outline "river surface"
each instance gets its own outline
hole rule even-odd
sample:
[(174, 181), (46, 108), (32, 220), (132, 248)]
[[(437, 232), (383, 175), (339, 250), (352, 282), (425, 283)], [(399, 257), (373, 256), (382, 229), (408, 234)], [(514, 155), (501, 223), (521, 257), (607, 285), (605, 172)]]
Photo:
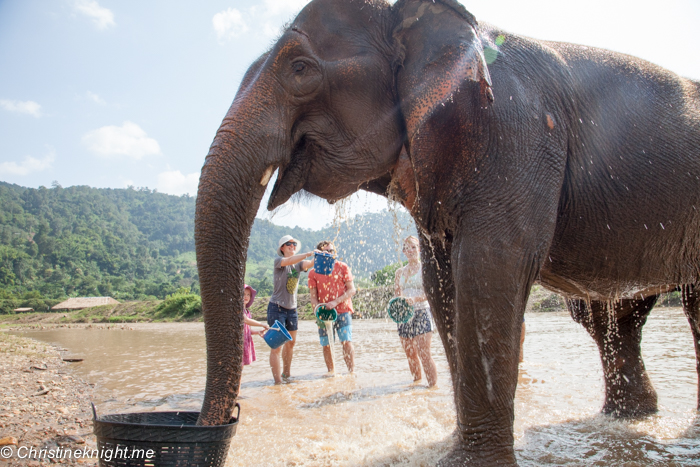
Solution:
[[(425, 383), (414, 385), (393, 323), (381, 320), (354, 320), (353, 331), (356, 359), (356, 375), (347, 375), (339, 342), (335, 348), (337, 377), (324, 379), (325, 368), (314, 322), (301, 322), (292, 367), (292, 382), (274, 387), (268, 363), (269, 349), (262, 339), (254, 335), (258, 361), (244, 368), (241, 395), (241, 419), (227, 462), (227, 466), (382, 466), (386, 465), (431, 466), (449, 449), (455, 424), (450, 378), (441, 342), (435, 333), (432, 346), (439, 373), (438, 389), (427, 389)], [(616, 421), (599, 414), (604, 398), (601, 363), (594, 342), (566, 313), (526, 314), (525, 360), (521, 365), (515, 404), (515, 447), (520, 466), (650, 466), (677, 466), (700, 465), (700, 417), (696, 409), (696, 384), (695, 359), (689, 326), (680, 308), (660, 308), (653, 311), (645, 327), (642, 346), (645, 364), (659, 396), (659, 413), (640, 421)], [(122, 329), (69, 328), (27, 332), (21, 334), (59, 345), (85, 361), (72, 364), (73, 370), (97, 386), (96, 404), (99, 414), (120, 412), (181, 409), (200, 410), (205, 380), (205, 346), (203, 324), (131, 324)]]

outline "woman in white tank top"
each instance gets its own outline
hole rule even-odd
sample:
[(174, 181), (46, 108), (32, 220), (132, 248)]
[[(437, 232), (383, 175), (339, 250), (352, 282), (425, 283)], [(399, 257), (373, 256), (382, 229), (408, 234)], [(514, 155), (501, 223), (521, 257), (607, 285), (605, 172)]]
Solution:
[(398, 332), (409, 363), (409, 367), (415, 382), (422, 380), (421, 362), (425, 373), (429, 388), (435, 386), (437, 382), (437, 369), (431, 354), (432, 329), (429, 305), (423, 288), (419, 241), (415, 236), (409, 236), (403, 242), (403, 252), (408, 259), (408, 264), (404, 267), (397, 270), (395, 278), (395, 296), (405, 298), (414, 308), (414, 316), (406, 323), (398, 324)]

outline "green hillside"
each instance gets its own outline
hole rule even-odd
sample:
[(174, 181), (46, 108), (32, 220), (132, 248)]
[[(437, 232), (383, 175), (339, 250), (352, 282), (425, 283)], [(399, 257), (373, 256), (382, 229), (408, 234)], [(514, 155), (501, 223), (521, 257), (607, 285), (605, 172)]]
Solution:
[(120, 300), (154, 298), (162, 298), (182, 287), (197, 287), (193, 239), (194, 198), (169, 196), (145, 189), (98, 189), (82, 186), (31, 189), (0, 182), (0, 298), (9, 299), (29, 294), (53, 301), (70, 296), (112, 296)]
[[(187, 196), (172, 196), (145, 189), (100, 189), (83, 186), (63, 188), (57, 184), (50, 188), (33, 189), (0, 182), (0, 313), (18, 306), (31, 306), (41, 311), (67, 297), (78, 296), (111, 296), (119, 300), (162, 299), (182, 288), (198, 293), (199, 288), (194, 247), (194, 220), (195, 198)], [(395, 213), (385, 212), (360, 216), (346, 223), (317, 231), (277, 226), (266, 220), (256, 219), (249, 244), (246, 279), (264, 295), (271, 291), (272, 263), (278, 238), (289, 233), (299, 239), (306, 252), (322, 239), (335, 240), (340, 255), (352, 268), (359, 280), (368, 280), (374, 272), (398, 260), (398, 239), (415, 231), (412, 221), (405, 211)]]

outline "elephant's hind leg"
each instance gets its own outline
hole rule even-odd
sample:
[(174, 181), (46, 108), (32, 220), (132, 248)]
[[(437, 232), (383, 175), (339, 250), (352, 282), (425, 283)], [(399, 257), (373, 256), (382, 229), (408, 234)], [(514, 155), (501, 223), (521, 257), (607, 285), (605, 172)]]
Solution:
[(698, 375), (698, 394), (697, 409), (700, 410), (700, 290), (696, 289), (695, 285), (684, 285), (682, 288), (682, 298), (683, 308), (689, 322), (694, 342), (696, 357), (696, 368)]
[(603, 366), (606, 392), (603, 413), (623, 418), (642, 416), (657, 412), (657, 395), (646, 372), (641, 353), (642, 328), (650, 311), (656, 302), (657, 295), (643, 299), (625, 299), (613, 303), (598, 301), (569, 300), (568, 306), (574, 320), (582, 324), (593, 338), (598, 346)]

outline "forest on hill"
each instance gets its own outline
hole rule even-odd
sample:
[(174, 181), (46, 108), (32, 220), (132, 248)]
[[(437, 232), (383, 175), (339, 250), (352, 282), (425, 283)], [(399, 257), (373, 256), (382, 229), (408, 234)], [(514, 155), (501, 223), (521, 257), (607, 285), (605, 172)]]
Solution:
[[(121, 301), (161, 299), (184, 289), (198, 295), (199, 286), (194, 247), (194, 215), (196, 198), (185, 195), (178, 197), (143, 188), (101, 189), (84, 186), (62, 187), (55, 182), (51, 188), (41, 187), (37, 189), (0, 182), (0, 313), (18, 306), (31, 306), (39, 312), (67, 297), (84, 296), (111, 296)], [(358, 278), (369, 284), (374, 273), (399, 261), (400, 238), (416, 232), (413, 222), (404, 210), (362, 215), (345, 222), (316, 231), (278, 226), (266, 220), (256, 219), (250, 238), (245, 278), (264, 295), (271, 291), (272, 263), (278, 239), (287, 233), (299, 239), (304, 251), (311, 250), (319, 240), (334, 240), (341, 259), (349, 264)]]

